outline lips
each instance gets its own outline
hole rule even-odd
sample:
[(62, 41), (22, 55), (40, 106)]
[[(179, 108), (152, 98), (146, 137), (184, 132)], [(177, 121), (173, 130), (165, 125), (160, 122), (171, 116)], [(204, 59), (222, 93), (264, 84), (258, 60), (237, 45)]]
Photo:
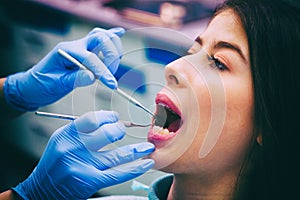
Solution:
[(178, 132), (182, 124), (182, 120), (181, 113), (179, 109), (173, 102), (170, 98), (163, 94), (158, 94), (156, 98), (156, 110), (155, 115), (156, 115), (153, 126), (152, 127), (149, 131), (148, 136), (148, 140), (156, 145), (156, 147), (162, 145), (167, 141), (173, 138)]

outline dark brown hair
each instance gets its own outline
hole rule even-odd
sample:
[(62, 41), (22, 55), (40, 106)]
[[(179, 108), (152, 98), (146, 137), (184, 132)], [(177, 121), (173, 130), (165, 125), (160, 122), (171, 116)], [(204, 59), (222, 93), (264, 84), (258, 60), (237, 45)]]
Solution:
[[(229, 0), (216, 10), (215, 15), (227, 9), (232, 9), (239, 18), (247, 35), (254, 91), (254, 127), (253, 144), (246, 157), (238, 180), (236, 186), (235, 199), (273, 199), (291, 199), (300, 196), (299, 184), (300, 178), (300, 121), (300, 111), (299, 107), (300, 99), (300, 68), (299, 64), (300, 54), (300, 11), (299, 6), (283, 1), (277, 0)], [(256, 145), (256, 136), (262, 134), (262, 146)]]

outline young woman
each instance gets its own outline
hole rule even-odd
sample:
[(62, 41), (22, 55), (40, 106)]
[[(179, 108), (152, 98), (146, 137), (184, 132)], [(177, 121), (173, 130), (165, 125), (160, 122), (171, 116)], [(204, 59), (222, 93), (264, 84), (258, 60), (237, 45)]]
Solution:
[(166, 67), (165, 74), (167, 84), (158, 94), (156, 100), (157, 105), (155, 125), (149, 131), (148, 140), (156, 145), (156, 150), (150, 157), (155, 160), (157, 169), (175, 174), (163, 178), (154, 183), (149, 194), (149, 199), (293, 199), (298, 197), (297, 183), (300, 177), (299, 157), (300, 131), (298, 123), (300, 82), (299, 77), (300, 73), (298, 61), (300, 49), (299, 41), (300, 37), (300, 8), (291, 3), (277, 0), (229, 0), (217, 9), (206, 30), (197, 38), (188, 55), (171, 63)]

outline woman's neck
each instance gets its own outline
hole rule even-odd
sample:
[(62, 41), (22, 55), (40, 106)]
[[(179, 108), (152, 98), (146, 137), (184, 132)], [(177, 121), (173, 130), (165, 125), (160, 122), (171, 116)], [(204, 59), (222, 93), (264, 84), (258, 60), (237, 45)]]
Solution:
[(185, 199), (199, 199), (203, 200), (207, 199), (214, 200), (223, 199), (221, 200), (228, 199), (232, 199), (233, 194), (237, 175), (226, 175), (224, 176), (211, 178), (211, 175), (208, 179), (207, 176), (187, 175), (179, 174), (175, 174), (172, 185), (169, 192), (168, 200)]

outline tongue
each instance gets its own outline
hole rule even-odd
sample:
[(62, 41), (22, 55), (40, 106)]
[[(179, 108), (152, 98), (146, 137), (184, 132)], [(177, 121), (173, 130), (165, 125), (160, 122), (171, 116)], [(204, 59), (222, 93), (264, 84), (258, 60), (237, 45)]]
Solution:
[(175, 132), (179, 129), (181, 124), (181, 120), (180, 119), (176, 119), (178, 120), (173, 121), (168, 127), (169, 132)]

